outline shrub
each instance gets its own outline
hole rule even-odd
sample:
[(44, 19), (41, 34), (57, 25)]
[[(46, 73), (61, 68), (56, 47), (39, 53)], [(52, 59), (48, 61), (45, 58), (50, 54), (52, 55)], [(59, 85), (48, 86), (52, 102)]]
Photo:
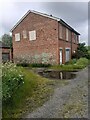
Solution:
[(25, 62), (21, 63), (17, 63), (17, 66), (28, 67), (30, 66), (30, 64)]
[(78, 65), (81, 66), (79, 65), (86, 66), (88, 65), (88, 59), (86, 58), (81, 58), (77, 61), (76, 65)]
[(52, 65), (48, 64), (37, 63), (33, 63), (31, 64), (23, 62), (24, 63), (18, 63), (17, 66), (28, 67), (50, 67)]
[(50, 67), (52, 65), (48, 64), (36, 63), (34, 63), (29, 66), (34, 67)]
[(4, 63), (6, 64), (2, 64), (2, 93), (3, 101), (6, 101), (12, 97), (12, 96), (15, 92), (20, 86), (24, 81), (23, 82), (24, 78), (24, 75), (23, 77), (22, 73), (19, 68), (17, 68), (15, 64), (11, 63)]
[(71, 64), (75, 64), (77, 61), (77, 59), (71, 59), (71, 60), (65, 63), (65, 65)]

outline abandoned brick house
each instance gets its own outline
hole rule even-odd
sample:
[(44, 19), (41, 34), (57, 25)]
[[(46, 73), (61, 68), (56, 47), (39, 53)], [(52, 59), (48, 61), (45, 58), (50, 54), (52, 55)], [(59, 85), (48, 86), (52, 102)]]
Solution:
[(71, 27), (65, 22), (61, 19), (53, 16), (34, 11), (30, 11), (30, 9), (17, 23), (11, 30), (13, 39), (13, 56), (14, 62), (27, 61), (25, 62), (34, 63), (42, 63), (59, 64), (63, 64), (71, 59), (71, 57), (73, 53), (77, 48), (79, 41), (79, 36), (80, 34)]

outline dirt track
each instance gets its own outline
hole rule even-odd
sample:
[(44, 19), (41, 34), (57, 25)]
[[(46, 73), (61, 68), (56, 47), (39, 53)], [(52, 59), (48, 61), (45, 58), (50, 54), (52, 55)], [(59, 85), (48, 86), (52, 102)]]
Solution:
[(52, 97), (50, 97), (50, 100), (45, 103), (45, 104), (37, 109), (33, 112), (27, 115), (26, 118), (88, 118), (88, 70), (86, 67), (85, 69), (77, 73), (77, 77), (75, 79), (71, 80), (69, 80), (69, 84), (65, 86), (56, 88)]

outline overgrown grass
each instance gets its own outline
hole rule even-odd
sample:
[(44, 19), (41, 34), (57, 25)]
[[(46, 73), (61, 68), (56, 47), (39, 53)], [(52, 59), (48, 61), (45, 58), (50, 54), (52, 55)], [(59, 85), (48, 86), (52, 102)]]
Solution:
[(68, 83), (68, 81), (59, 81), (49, 80), (38, 75), (34, 73), (30, 70), (26, 68), (21, 67), (17, 68), (20, 69), (22, 72), (24, 76), (24, 84), (19, 88), (8, 102), (3, 102), (3, 118), (18, 118), (22, 116), (22, 115), (26, 115), (24, 114), (32, 111), (39, 106), (41, 106), (45, 101), (49, 99), (50, 95), (52, 95), (52, 94), (54, 90), (53, 88), (58, 84), (60, 83), (61, 86), (69, 84)]
[(84, 68), (89, 64), (88, 59), (84, 58), (79, 58), (81, 59), (76, 60), (78, 61), (74, 60), (73, 62), (73, 60), (64, 65), (55, 65), (50, 67), (48, 67), (52, 69), (59, 70), (70, 71), (79, 70)]

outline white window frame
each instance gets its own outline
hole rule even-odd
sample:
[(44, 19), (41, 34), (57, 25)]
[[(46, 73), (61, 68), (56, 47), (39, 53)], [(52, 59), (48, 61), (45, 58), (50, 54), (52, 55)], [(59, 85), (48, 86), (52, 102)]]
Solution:
[(69, 33), (68, 28), (66, 28), (66, 39), (68, 42)]
[(31, 41), (36, 40), (36, 30), (32, 30), (34, 31), (29, 31), (29, 40)]
[(16, 33), (15, 36), (15, 41), (20, 41), (20, 33)]
[(27, 38), (27, 32), (28, 31), (24, 30), (21, 32), (23, 33), (23, 37), (24, 39)]

